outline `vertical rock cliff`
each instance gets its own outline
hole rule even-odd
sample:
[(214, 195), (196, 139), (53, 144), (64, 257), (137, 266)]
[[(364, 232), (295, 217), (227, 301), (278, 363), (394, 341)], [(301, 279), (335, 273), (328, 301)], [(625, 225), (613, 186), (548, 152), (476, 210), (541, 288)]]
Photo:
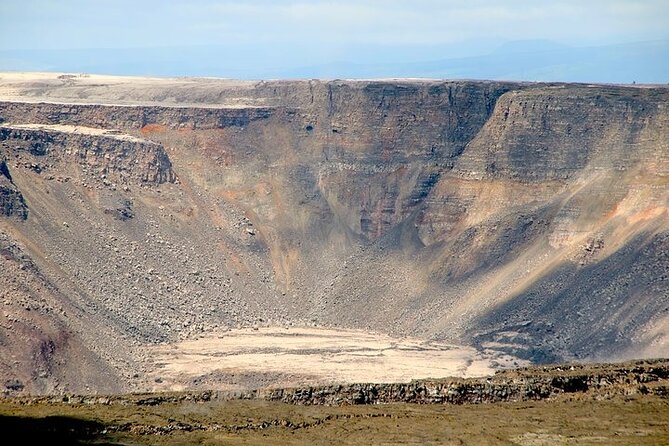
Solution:
[(22, 196), (13, 183), (9, 169), (4, 158), (0, 158), (0, 214), (6, 217), (15, 217), (21, 219), (27, 218), (27, 209), (24, 200)]

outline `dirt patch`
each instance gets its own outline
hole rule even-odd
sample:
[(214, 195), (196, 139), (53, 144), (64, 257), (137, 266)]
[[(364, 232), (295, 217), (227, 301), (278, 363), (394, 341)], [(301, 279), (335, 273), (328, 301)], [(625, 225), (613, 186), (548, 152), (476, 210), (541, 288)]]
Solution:
[(166, 126), (158, 124), (148, 124), (139, 129), (143, 136), (144, 135), (158, 134), (163, 133), (167, 130)]
[(480, 352), (473, 348), (407, 338), (395, 338), (385, 335), (352, 330), (340, 330), (313, 328), (295, 328), (267, 327), (256, 329), (244, 329), (218, 333), (174, 344), (162, 345), (146, 350), (148, 375), (154, 390), (179, 390), (196, 387), (200, 388), (235, 389), (242, 384), (247, 388), (290, 386), (311, 384), (366, 382), (406, 382), (413, 379), (433, 377), (468, 377), (489, 375), (505, 364), (511, 365), (517, 359), (492, 352)]

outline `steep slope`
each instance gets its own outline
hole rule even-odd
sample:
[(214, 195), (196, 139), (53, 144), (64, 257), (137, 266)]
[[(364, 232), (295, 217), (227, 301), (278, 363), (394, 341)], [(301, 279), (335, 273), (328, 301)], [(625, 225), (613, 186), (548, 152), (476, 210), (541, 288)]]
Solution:
[[(669, 104), (669, 89), (586, 85), (419, 81), (245, 82), (195, 79), (171, 80), (35, 75), (29, 83), (18, 75), (1, 75), (0, 80), (0, 148), (7, 161), (0, 177), (1, 227), (7, 241), (22, 251), (51, 292), (34, 292), (30, 300), (52, 295), (53, 305), (69, 302), (76, 310), (58, 318), (82, 350), (104, 359), (91, 361), (116, 372), (115, 386), (139, 386), (142, 344), (192, 337), (218, 329), (257, 325), (314, 324), (362, 329), (462, 343), (538, 361), (669, 355)], [(18, 366), (3, 358), (4, 374), (10, 380)], [(8, 283), (16, 278), (16, 270), (4, 269), (0, 275)]]

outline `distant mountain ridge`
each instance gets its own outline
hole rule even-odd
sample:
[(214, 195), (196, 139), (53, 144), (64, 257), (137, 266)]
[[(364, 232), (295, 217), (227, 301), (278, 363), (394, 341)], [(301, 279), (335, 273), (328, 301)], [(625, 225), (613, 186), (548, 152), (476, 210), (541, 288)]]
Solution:
[(307, 44), (299, 48), (287, 48), (281, 54), (264, 47), (247, 47), (240, 45), (165, 47), (161, 48), (40, 50), (0, 50), (0, 71), (44, 71), (98, 73), (122, 75), (185, 76), (207, 76), (243, 79), (336, 79), (403, 78), (480, 79), (526, 81), (549, 81), (615, 83), (669, 83), (669, 41), (665, 40), (586, 47), (571, 47), (547, 40), (524, 40), (494, 45), (473, 45), (469, 52), (465, 44), (460, 48), (456, 45), (426, 47), (422, 46), (363, 46), (351, 49), (342, 55), (340, 51), (330, 54), (328, 48), (314, 48)]

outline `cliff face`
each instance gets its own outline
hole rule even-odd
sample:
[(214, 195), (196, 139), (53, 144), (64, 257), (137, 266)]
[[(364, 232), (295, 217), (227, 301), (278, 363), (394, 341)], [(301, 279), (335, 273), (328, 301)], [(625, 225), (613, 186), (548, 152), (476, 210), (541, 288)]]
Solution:
[(30, 164), (30, 168), (39, 173), (50, 168), (58, 168), (63, 169), (66, 164), (77, 163), (82, 171), (94, 177), (113, 179), (120, 184), (136, 183), (149, 184), (159, 184), (176, 180), (170, 161), (162, 146), (153, 142), (126, 135), (121, 135), (89, 128), (64, 125), (38, 126), (28, 124), (21, 126), (0, 126), (0, 140), (8, 153), (12, 153), (16, 159), (31, 159), (39, 162)]
[(199, 129), (218, 128), (228, 126), (243, 126), (254, 120), (266, 118), (270, 115), (272, 109), (267, 107), (244, 107), (223, 109), (215, 108), (189, 107), (135, 106), (63, 104), (43, 103), (3, 102), (0, 103), (5, 121), (12, 122), (27, 122), (35, 124), (61, 124), (78, 125), (97, 128), (115, 128), (138, 129), (148, 124), (161, 125), (174, 129)]
[(21, 193), (16, 188), (12, 181), (12, 178), (5, 160), (6, 159), (0, 158), (0, 214), (6, 217), (17, 217), (20, 219), (27, 219), (27, 209)]
[[(38, 270), (55, 289), (72, 291), (70, 299), (85, 312), (67, 319), (87, 345), (101, 355), (117, 351), (119, 358), (105, 358), (121, 369), (133, 359), (123, 357), (121, 344), (173, 339), (220, 327), (269, 323), (316, 323), (451, 340), (539, 361), (667, 355), (669, 351), (669, 244), (669, 90), (657, 88), (485, 82), (335, 81), (236, 83), (206, 80), (133, 90), (130, 86), (78, 86), (34, 83), (22, 87), (20, 99), (43, 102), (0, 101), (2, 153), (8, 160), (0, 185), (12, 193), (3, 195), (3, 232), (22, 243)], [(107, 326), (99, 344), (91, 326)]]
[[(491, 117), (456, 162), (454, 169), (435, 186), (428, 208), (423, 211), (419, 235), (426, 245), (439, 246), (437, 256), (430, 258), (431, 278), (456, 288), (460, 295), (452, 300), (484, 303), (487, 315), (468, 330), (483, 345), (504, 345), (512, 352), (522, 344), (529, 348), (524, 353), (535, 359), (552, 360), (567, 357), (607, 357), (631, 353), (641, 343), (656, 355), (668, 350), (661, 334), (667, 311), (667, 258), (660, 252), (666, 249), (668, 148), (669, 130), (666, 96), (663, 92), (607, 87), (570, 86), (511, 91), (500, 98)], [(463, 315), (441, 315), (444, 333), (462, 321)], [(455, 308), (469, 308), (456, 303)]]
[(666, 395), (668, 389), (666, 385), (669, 373), (666, 360), (623, 364), (619, 367), (597, 365), (576, 367), (566, 370), (556, 366), (497, 373), (493, 378), (476, 378), (457, 380), (416, 380), (409, 383), (389, 384), (360, 384), (273, 390), (250, 393), (241, 397), (248, 399), (256, 398), (302, 405), (343, 405), (400, 403), (404, 402), (424, 404), (472, 404), (544, 400), (563, 394), (587, 395), (596, 398), (607, 398), (618, 393), (626, 395), (639, 394)]

